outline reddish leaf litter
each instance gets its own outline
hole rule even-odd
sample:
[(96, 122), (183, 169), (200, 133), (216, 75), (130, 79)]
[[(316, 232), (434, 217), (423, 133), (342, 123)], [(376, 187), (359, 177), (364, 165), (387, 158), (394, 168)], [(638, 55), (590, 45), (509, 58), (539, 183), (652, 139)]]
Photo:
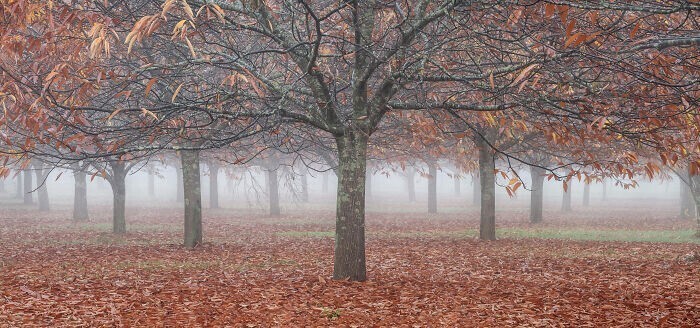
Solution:
[[(453, 215), (427, 218), (423, 215), (371, 214), (368, 218), (368, 282), (331, 281), (333, 252), (332, 213), (308, 211), (280, 218), (268, 218), (252, 213), (217, 211), (204, 219), (206, 244), (190, 252), (179, 245), (181, 234), (180, 213), (174, 210), (142, 209), (129, 215), (129, 234), (114, 237), (109, 231), (109, 217), (99, 217), (88, 223), (71, 223), (68, 210), (44, 214), (27, 210), (0, 212), (0, 326), (133, 327), (271, 327), (334, 326), (349, 327), (445, 327), (468, 326), (491, 327), (529, 326), (534, 327), (570, 326), (585, 327), (692, 327), (700, 324), (700, 256), (699, 244), (604, 242), (527, 239), (506, 239), (485, 243), (458, 232), (476, 227), (476, 218)], [(517, 219), (505, 225), (522, 225)]]

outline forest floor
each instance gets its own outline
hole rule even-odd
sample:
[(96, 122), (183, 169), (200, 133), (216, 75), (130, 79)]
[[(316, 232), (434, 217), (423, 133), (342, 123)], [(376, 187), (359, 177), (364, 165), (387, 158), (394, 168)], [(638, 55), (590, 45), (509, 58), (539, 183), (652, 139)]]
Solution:
[(94, 219), (85, 223), (72, 223), (68, 208), (44, 214), (31, 209), (9, 208), (0, 209), (0, 327), (37, 326), (102, 326), (183, 327), (187, 326), (278, 327), (327, 326), (361, 327), (372, 326), (403, 327), (508, 326), (689, 327), (700, 325), (700, 239), (693, 237), (693, 222), (672, 218), (670, 214), (604, 210), (563, 215), (552, 212), (543, 224), (530, 225), (519, 211), (499, 216), (498, 242), (477, 241), (477, 210), (434, 215), (402, 213), (369, 213), (367, 220), (367, 252), (368, 282), (331, 281), (333, 262), (333, 213), (327, 210), (308, 209), (275, 219), (247, 211), (222, 210), (206, 211), (204, 222), (205, 245), (190, 251), (181, 247), (181, 211), (171, 208), (137, 208), (129, 210), (127, 235), (117, 236), (110, 234), (109, 207), (93, 209)]

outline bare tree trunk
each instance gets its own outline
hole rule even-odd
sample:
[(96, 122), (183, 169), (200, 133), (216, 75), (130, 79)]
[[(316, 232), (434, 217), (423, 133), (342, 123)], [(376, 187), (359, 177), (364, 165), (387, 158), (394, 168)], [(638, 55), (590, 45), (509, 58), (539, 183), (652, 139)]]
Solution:
[(584, 182), (583, 204), (584, 207), (586, 207), (590, 206), (590, 183), (586, 182)]
[(696, 217), (696, 208), (691, 187), (688, 185), (690, 176), (688, 172), (684, 172), (681, 180), (680, 178), (680, 196), (681, 200), (680, 213), (680, 217), (686, 219), (692, 219)]
[(416, 201), (415, 184), (415, 168), (411, 166), (407, 169), (406, 173), (407, 185), (409, 202), (413, 203), (414, 202)]
[(531, 178), (532, 183), (531, 190), (530, 219), (530, 223), (538, 223), (542, 221), (543, 215), (543, 188), (545, 176), (545, 170), (539, 167), (530, 166)]
[(25, 205), (30, 205), (34, 204), (33, 198), (33, 194), (31, 191), (33, 190), (32, 185), (32, 181), (31, 170), (29, 169), (25, 169), (23, 170), (23, 174), (24, 182), (23, 180), (24, 190), (23, 201)]
[(305, 203), (308, 203), (309, 199), (308, 176), (308, 172), (306, 168), (305, 167), (301, 169), (301, 201)]
[(0, 192), (4, 192), (6, 191), (5, 188), (5, 179), (3, 178), (4, 179), (0, 179)]
[(481, 214), (480, 219), (480, 240), (496, 240), (495, 205), (495, 155), (490, 145), (479, 136), (476, 136), (476, 143), (479, 150), (479, 170)]
[(571, 199), (572, 201), (572, 184), (570, 183), (569, 182), (567, 190), (564, 190), (563, 193), (562, 202), (562, 206), (561, 210), (564, 212), (571, 212), (572, 210)]
[(125, 163), (121, 161), (111, 161), (110, 163), (112, 170), (112, 175), (109, 182), (113, 192), (113, 233), (118, 234), (126, 233), (126, 223), (125, 216), (126, 204), (125, 191), (126, 193), (125, 181), (127, 172)]
[(178, 203), (182, 203), (184, 198), (183, 178), (182, 169), (181, 165), (177, 165), (175, 166), (176, 170), (176, 178), (177, 182), (176, 191), (176, 202)]
[(219, 209), (219, 195), (218, 190), (219, 192), (218, 181), (218, 176), (220, 168), (218, 164), (211, 163), (208, 165), (210, 176), (210, 184), (209, 182), (210, 192), (209, 194), (210, 198), (210, 208), (215, 209)]
[(480, 179), (479, 172), (477, 172), (473, 175), (472, 180), (472, 201), (473, 205), (480, 205), (481, 201), (481, 184)]
[(436, 163), (430, 161), (428, 164), (429, 175), (428, 180), (428, 213), (437, 213), (437, 187), (436, 181), (437, 177), (437, 170)]
[(88, 214), (87, 195), (87, 173), (79, 168), (77, 165), (73, 167), (74, 182), (74, 196), (73, 219), (76, 221), (87, 221), (89, 218)]
[(35, 169), (35, 173), (37, 181), (38, 191), (38, 203), (40, 211), (50, 211), (50, 207), (48, 191), (47, 186), (47, 178), (49, 171), (44, 169), (44, 163), (40, 161), (33, 161), (33, 165)]
[(188, 248), (193, 248), (202, 243), (202, 218), (200, 168), (199, 159), (199, 151), (188, 150), (186, 151), (181, 151), (181, 162), (183, 182), (184, 210), (184, 246)]
[(353, 281), (366, 281), (365, 242), (365, 189), (367, 158), (367, 136), (361, 133), (346, 132), (344, 135), (336, 137), (339, 160), (337, 173), (338, 177), (335, 241), (334, 273), (333, 278), (337, 280), (346, 279)]
[(279, 193), (278, 174), (278, 167), (266, 169), (267, 175), (266, 173), (267, 181), (267, 187), (269, 195), (269, 214), (272, 216), (277, 216), (281, 214), (280, 207)]
[(693, 175), (688, 172), (688, 178), (685, 183), (688, 184), (690, 189), (690, 193), (694, 201), (695, 210), (693, 214), (696, 221), (696, 232), (695, 236), (700, 239), (700, 174)]
[(21, 171), (20, 171), (16, 174), (15, 178), (16, 184), (16, 190), (15, 199), (22, 199), (23, 197), (23, 181), (22, 176), (23, 176)]

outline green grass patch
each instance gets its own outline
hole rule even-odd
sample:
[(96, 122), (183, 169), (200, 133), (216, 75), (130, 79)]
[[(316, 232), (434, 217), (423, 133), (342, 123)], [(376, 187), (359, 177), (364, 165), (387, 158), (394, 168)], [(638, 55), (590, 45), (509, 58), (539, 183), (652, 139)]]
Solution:
[(600, 241), (650, 242), (677, 243), (700, 243), (700, 239), (694, 236), (695, 230), (603, 230), (572, 228), (572, 229), (538, 228), (529, 229), (525, 228), (506, 228), (497, 230), (497, 235), (502, 238), (528, 238), (551, 239), (581, 240)]

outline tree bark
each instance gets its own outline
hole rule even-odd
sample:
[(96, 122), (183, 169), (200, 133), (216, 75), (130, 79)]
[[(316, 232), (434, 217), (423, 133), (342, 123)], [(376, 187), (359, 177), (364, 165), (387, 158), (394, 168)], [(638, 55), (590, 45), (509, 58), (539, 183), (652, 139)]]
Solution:
[(481, 207), (480, 226), (480, 240), (496, 240), (495, 207), (495, 156), (494, 152), (487, 142), (483, 140), (481, 136), (476, 136), (476, 143), (479, 150), (479, 164), (480, 198)]
[(24, 169), (23, 172), (23, 180), (24, 178), (23, 185), (23, 193), (24, 191), (23, 198), (23, 203), (26, 205), (30, 205), (34, 204), (32, 190), (32, 181), (31, 170), (29, 169)]
[(473, 176), (472, 179), (472, 204), (476, 206), (476, 205), (480, 205), (481, 201), (481, 184), (479, 174), (477, 171)]
[(73, 219), (76, 221), (87, 221), (89, 218), (88, 214), (87, 195), (87, 173), (78, 167), (73, 167), (74, 183), (74, 196)]
[(215, 209), (219, 209), (219, 197), (218, 176), (220, 168), (218, 164), (210, 163), (209, 165), (210, 181), (209, 185), (210, 189), (210, 194), (209, 192), (210, 200), (210, 208)]
[(539, 167), (530, 166), (531, 178), (531, 193), (530, 216), (530, 223), (538, 223), (542, 221), (543, 215), (543, 188), (545, 176), (545, 170)]
[(368, 138), (361, 133), (347, 132), (343, 135), (336, 137), (339, 161), (338, 166), (338, 178), (335, 241), (334, 279), (348, 279), (352, 281), (366, 281), (365, 244), (365, 189), (367, 158), (367, 148)]
[(696, 221), (696, 237), (700, 239), (700, 174), (694, 175), (688, 174), (688, 178), (686, 183), (689, 184), (690, 193), (694, 201), (695, 210), (693, 214)]
[(126, 233), (126, 223), (125, 216), (126, 204), (125, 191), (126, 193), (125, 181), (127, 172), (126, 165), (123, 161), (111, 161), (110, 163), (112, 170), (112, 175), (108, 181), (112, 189), (113, 195), (113, 233), (118, 234)]
[(586, 182), (584, 182), (583, 204), (584, 207), (586, 207), (590, 206), (590, 183)]
[(182, 169), (181, 165), (176, 165), (176, 178), (177, 182), (176, 191), (176, 202), (179, 203), (183, 203), (184, 196), (183, 183), (183, 178)]
[(437, 183), (436, 185), (437, 179), (437, 164), (431, 161), (428, 165), (429, 174), (428, 181), (428, 213), (437, 213)]
[(183, 182), (184, 210), (184, 246), (188, 248), (193, 248), (202, 243), (202, 218), (200, 168), (199, 159), (199, 151), (188, 150), (186, 151), (181, 151), (181, 162)]
[(278, 174), (277, 175), (278, 167), (266, 169), (267, 175), (267, 186), (269, 197), (269, 214), (272, 216), (277, 216), (281, 214), (280, 207), (279, 193)]
[(50, 211), (49, 194), (48, 196), (47, 182), (48, 170), (45, 170), (43, 162), (39, 161), (34, 161), (33, 166), (34, 166), (38, 189), (38, 203), (40, 211)]
[(408, 195), (409, 202), (413, 203), (414, 202), (416, 201), (415, 184), (415, 168), (411, 166), (407, 169), (406, 174), (407, 183)]
[(571, 180), (568, 184), (567, 188), (568, 189), (563, 191), (562, 204), (562, 208), (560, 209), (564, 212), (571, 212), (572, 210), (571, 199), (572, 201), (572, 189)]

